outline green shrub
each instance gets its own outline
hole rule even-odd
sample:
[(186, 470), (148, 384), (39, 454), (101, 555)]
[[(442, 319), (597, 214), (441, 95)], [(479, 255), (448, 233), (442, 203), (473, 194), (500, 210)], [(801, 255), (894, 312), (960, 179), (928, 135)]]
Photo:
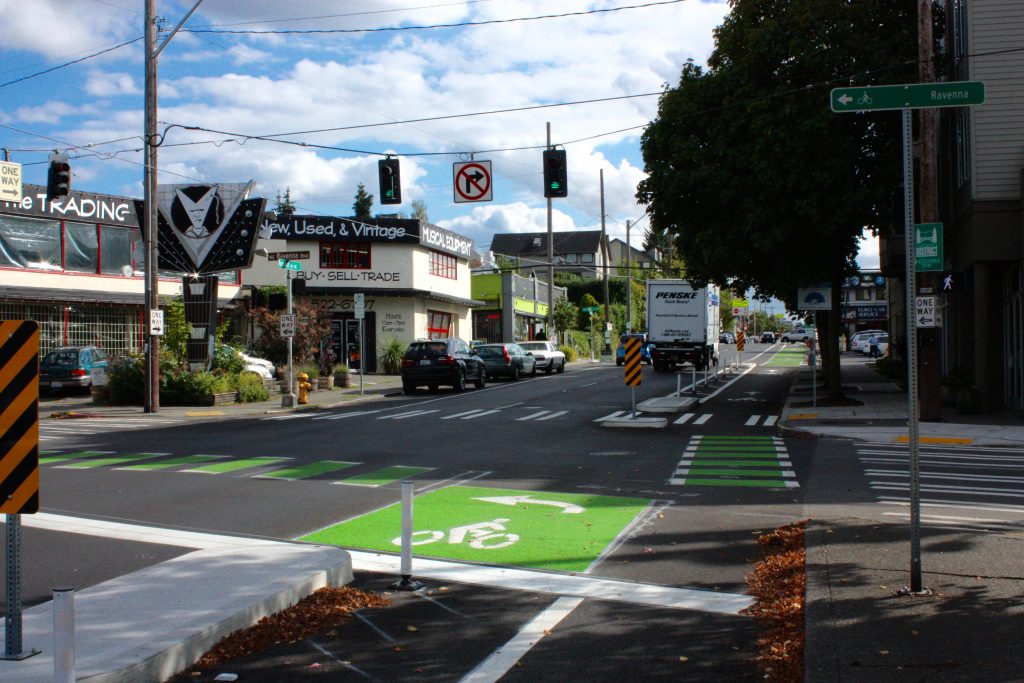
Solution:
[(229, 374), (238, 374), (244, 370), (246, 364), (237, 350), (231, 347), (217, 344), (214, 354), (212, 366), (213, 370), (221, 370)]
[(569, 345), (563, 345), (558, 348), (565, 354), (566, 362), (573, 362), (577, 360), (577, 355), (576, 351), (574, 347)]
[(209, 397), (216, 393), (222, 393), (231, 391), (231, 382), (227, 375), (216, 375), (210, 372), (203, 371), (199, 372), (173, 371), (164, 375), (161, 387), (160, 398), (161, 402), (167, 405), (201, 405), (207, 402)]
[(402, 360), (407, 345), (395, 337), (386, 337), (379, 347), (381, 368), (385, 374), (392, 375), (400, 374)]
[(124, 405), (139, 405), (144, 403), (145, 371), (143, 358), (133, 356), (113, 359), (109, 365), (107, 385), (108, 389), (108, 401), (113, 404)]
[(238, 400), (243, 403), (264, 401), (270, 399), (270, 394), (260, 377), (254, 373), (250, 372), (243, 372), (237, 376), (236, 384), (238, 393)]

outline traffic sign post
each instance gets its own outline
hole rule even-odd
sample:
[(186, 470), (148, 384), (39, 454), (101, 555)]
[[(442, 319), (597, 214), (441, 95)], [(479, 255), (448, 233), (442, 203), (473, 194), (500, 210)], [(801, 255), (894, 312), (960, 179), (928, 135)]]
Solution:
[(837, 88), (830, 92), (830, 108), (835, 113), (848, 113), (882, 110), (901, 110), (906, 275), (905, 280), (905, 305), (908, 310), (913, 303), (915, 312), (925, 315), (906, 316), (906, 345), (908, 412), (908, 437), (911, 545), (910, 582), (907, 592), (916, 594), (926, 592), (922, 585), (920, 526), (919, 399), (917, 357), (917, 328), (922, 327), (940, 326), (938, 308), (920, 300), (932, 297), (916, 297), (916, 273), (918, 266), (917, 245), (924, 247), (924, 266), (933, 266), (938, 261), (937, 270), (941, 270), (941, 225), (925, 224), (922, 228), (935, 230), (928, 233), (928, 245), (924, 240), (918, 241), (919, 234), (914, 221), (914, 169), (911, 110), (921, 108), (972, 106), (985, 103), (985, 85), (979, 81), (954, 82)]
[(982, 104), (985, 100), (985, 90), (984, 83), (979, 81), (962, 81), (958, 82), (905, 84), (896, 85), (834, 88), (831, 92), (830, 105), (833, 112), (840, 113), (886, 110), (901, 110), (923, 108), (965, 106)]

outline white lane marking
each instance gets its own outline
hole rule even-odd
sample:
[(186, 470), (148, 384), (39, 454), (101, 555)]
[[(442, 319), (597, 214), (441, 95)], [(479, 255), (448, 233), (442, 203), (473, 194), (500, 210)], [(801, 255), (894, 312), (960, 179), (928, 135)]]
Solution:
[(759, 421), (761, 416), (757, 414), (753, 414), (755, 415), (751, 415), (745, 423), (745, 426), (756, 426)]
[(680, 425), (684, 424), (694, 417), (695, 413), (688, 413), (684, 413), (684, 414), (672, 423)]
[(763, 426), (768, 427), (774, 426), (779, 416), (769, 416), (765, 418)]
[(694, 425), (702, 425), (709, 421), (713, 414), (709, 413), (705, 413), (694, 420)]
[(555, 411), (548, 415), (543, 417), (538, 418), (537, 421), (543, 421), (552, 419), (558, 417), (567, 413), (569, 411)]
[[(941, 479), (959, 481), (971, 481), (1001, 483), (1020, 483), (1024, 482), (1024, 477), (1014, 476), (980, 475), (961, 473), (954, 474), (948, 473), (922, 473), (920, 477), (930, 479)], [(903, 478), (909, 478), (909, 473), (891, 470), (885, 470), (867, 469), (864, 473), (871, 476), (883, 476)]]
[[(446, 420), (462, 418), (480, 413), (487, 412), (480, 409), (474, 409), (472, 410), (466, 411), (454, 414), (440, 418), (443, 420)], [(495, 411), (488, 411), (491, 412), (497, 412)]]
[(624, 415), (627, 411), (617, 411), (615, 412), (600, 418), (595, 419), (594, 422), (601, 422), (607, 420), (613, 419), (620, 416)]
[[(1008, 520), (989, 518), (984, 518), (927, 514), (922, 516), (922, 519), (929, 520), (957, 521), (960, 522), (973, 522), (988, 523), (1005, 524), (1009, 523)], [(909, 518), (909, 512), (885, 512), (882, 516), (891, 516), (903, 518)]]
[(431, 410), (418, 410), (375, 418), (379, 420), (395, 419), (394, 420), (406, 419), (425, 415), (440, 412), (440, 409), (435, 409)]
[(461, 683), (493, 683), (502, 678), (535, 645), (577, 607), (584, 601), (580, 598), (563, 598), (558, 599), (550, 606), (521, 628), (517, 634), (461, 679)]
[(279, 421), (303, 418), (312, 417), (315, 413), (303, 411), (304, 412), (298, 412), (262, 418), (264, 421)]
[(550, 411), (544, 410), (519, 418), (517, 418), (516, 421), (526, 421), (531, 420), (544, 415)]
[[(1019, 513), (1024, 512), (1024, 507), (1016, 505), (1002, 504), (995, 503), (984, 506), (958, 501), (948, 501), (937, 499), (921, 499), (921, 507), (953, 508), (975, 510), (985, 512), (1012, 512)], [(883, 504), (901, 506), (905, 507), (910, 505), (908, 497), (884, 496), (879, 496), (879, 503)]]
[(493, 410), (488, 410), (480, 412), (478, 414), (467, 416), (462, 419), (474, 419), (488, 415), (500, 412), (500, 411), (495, 409)]
[(366, 411), (359, 411), (322, 415), (312, 418), (315, 420), (337, 420), (364, 415), (375, 414), (381, 410), (368, 410)]
[[(505, 567), (494, 567), (417, 557), (414, 569), (417, 576), (445, 581), (582, 598), (617, 601), (673, 609), (686, 609), (725, 614), (736, 614), (753, 604), (753, 597), (743, 594), (674, 587), (574, 574)], [(21, 517), (24, 526), (49, 530), (198, 549), (291, 544), (285, 541), (180, 530), (39, 512)], [(355, 571), (400, 574), (400, 556), (380, 554), (368, 551), (349, 550)]]

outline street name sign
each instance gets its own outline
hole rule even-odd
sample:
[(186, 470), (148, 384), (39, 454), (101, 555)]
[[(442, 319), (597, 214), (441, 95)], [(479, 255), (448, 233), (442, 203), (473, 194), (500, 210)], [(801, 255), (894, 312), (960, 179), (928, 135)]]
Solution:
[(268, 254), (268, 260), (278, 260), (283, 259), (287, 260), (310, 259), (310, 251), (292, 251), (290, 252), (276, 252)]
[(598, 307), (582, 307), (583, 311), (589, 314), (593, 314), (599, 311), (601, 309)]
[(941, 327), (941, 310), (938, 306), (938, 297), (934, 296), (916, 296), (915, 314), (916, 326), (919, 328), (932, 328)]
[(924, 83), (878, 86), (850, 87), (835, 88), (830, 93), (830, 103), (832, 111), (838, 113), (870, 111), (965, 106), (982, 104), (985, 100), (985, 87), (982, 81), (962, 81), (958, 82)]
[(920, 272), (939, 272), (943, 270), (943, 223), (938, 223), (914, 224), (915, 271)]
[(285, 258), (279, 258), (278, 261), (278, 266), (281, 268), (290, 269), (288, 270), (298, 271), (302, 269), (302, 265), (298, 262), (289, 260)]

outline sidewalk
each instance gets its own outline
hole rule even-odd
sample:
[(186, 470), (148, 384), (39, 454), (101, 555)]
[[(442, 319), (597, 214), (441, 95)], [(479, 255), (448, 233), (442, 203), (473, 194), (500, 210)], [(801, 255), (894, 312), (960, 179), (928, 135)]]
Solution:
[[(1024, 667), (1020, 662), (1020, 625), (1024, 612), (1024, 533), (1017, 531), (996, 532), (925, 524), (921, 532), (922, 583), (928, 595), (901, 595), (898, 591), (910, 582), (910, 528), (905, 520), (891, 523), (853, 517), (855, 510), (849, 506), (849, 516), (810, 520), (806, 529), (805, 681), (1023, 681)], [(785, 434), (890, 442), (907, 441), (908, 396), (859, 357), (845, 353), (842, 366), (844, 394), (864, 404), (839, 407), (811, 406), (810, 370), (802, 367), (779, 424)], [(1016, 414), (964, 416), (950, 412), (942, 416), (949, 421), (919, 424), (920, 443), (1017, 448), (1024, 446), (1024, 421)], [(965, 510), (964, 515), (984, 517), (984, 512)]]

